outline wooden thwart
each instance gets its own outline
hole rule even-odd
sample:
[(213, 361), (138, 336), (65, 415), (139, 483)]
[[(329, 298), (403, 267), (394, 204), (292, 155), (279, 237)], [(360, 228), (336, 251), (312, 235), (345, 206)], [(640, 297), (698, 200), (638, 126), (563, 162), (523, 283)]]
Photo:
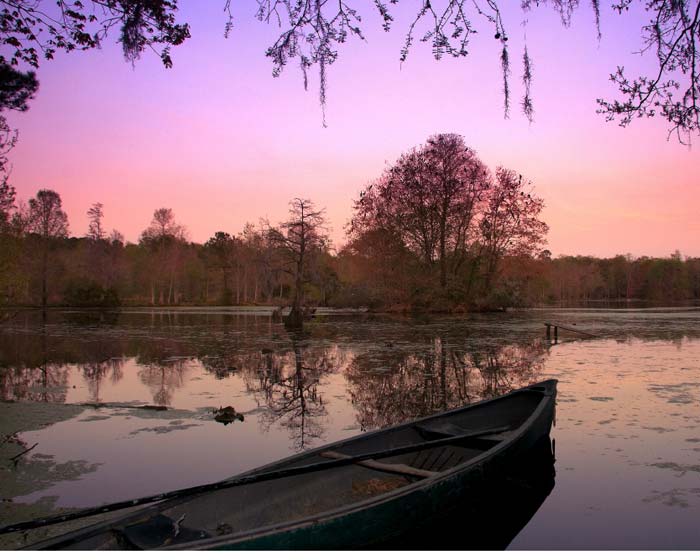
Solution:
[(416, 424), (414, 427), (422, 436), (430, 440), (434, 440), (442, 438), (461, 437), (472, 437), (477, 438), (483, 436), (491, 436), (504, 433), (510, 430), (510, 426), (506, 425), (480, 430), (466, 430), (456, 425), (448, 423), (442, 423), (434, 425), (424, 424), (426, 425)]
[[(439, 473), (437, 471), (433, 471), (415, 468), (401, 463), (387, 463), (369, 459), (358, 461), (354, 464), (360, 465), (374, 470), (395, 473), (423, 478), (427, 478)], [(320, 453), (321, 457), (333, 459), (348, 459), (352, 456), (333, 451), (327, 451)]]

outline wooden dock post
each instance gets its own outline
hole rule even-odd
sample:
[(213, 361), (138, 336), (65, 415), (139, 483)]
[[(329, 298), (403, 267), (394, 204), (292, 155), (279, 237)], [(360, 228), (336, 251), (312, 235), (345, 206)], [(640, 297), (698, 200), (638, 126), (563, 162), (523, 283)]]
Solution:
[(586, 336), (592, 338), (597, 338), (600, 336), (595, 334), (589, 333), (568, 327), (550, 323), (546, 321), (544, 324), (546, 328), (546, 340), (551, 342), (552, 338), (552, 334), (551, 329), (554, 328), (553, 337), (553, 342), (555, 345), (558, 341), (558, 331), (560, 327), (565, 331), (568, 331), (582, 336)]

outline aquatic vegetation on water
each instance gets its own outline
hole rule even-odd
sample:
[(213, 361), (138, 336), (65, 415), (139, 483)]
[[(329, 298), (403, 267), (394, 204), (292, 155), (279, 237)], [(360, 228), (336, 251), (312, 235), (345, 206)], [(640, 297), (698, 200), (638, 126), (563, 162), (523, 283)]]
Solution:
[[(264, 317), (188, 313), (166, 317), (153, 312), (124, 313), (112, 324), (98, 326), (62, 320), (56, 311), (48, 328), (40, 329), (28, 318), (0, 330), (0, 397), (17, 403), (0, 403), (0, 439), (15, 432), (25, 444), (0, 445), (0, 454), (14, 455), (38, 444), (21, 458), (18, 466), (58, 464), (62, 480), (35, 481), (0, 506), (7, 516), (23, 516), (32, 501), (48, 508), (87, 506), (221, 479), (309, 447), (489, 397), (550, 376), (560, 380), (556, 427), (557, 469), (556, 488), (512, 547), (529, 548), (606, 546), (626, 548), (632, 541), (623, 534), (644, 536), (646, 545), (667, 545), (665, 534), (674, 533), (677, 542), (700, 547), (700, 538), (688, 516), (698, 504), (698, 446), (700, 386), (695, 375), (700, 358), (700, 311), (620, 312), (593, 310), (539, 310), (487, 316), (400, 318), (373, 316), (319, 318), (294, 337)], [(544, 343), (544, 321), (578, 323), (576, 327), (603, 335), (593, 340), (564, 339), (554, 346)], [(225, 427), (215, 421), (211, 405), (228, 404), (247, 421)], [(627, 515), (623, 507), (634, 507), (636, 527), (615, 532)], [(553, 523), (566, 541), (552, 539)], [(13, 406), (30, 412), (5, 414)]]

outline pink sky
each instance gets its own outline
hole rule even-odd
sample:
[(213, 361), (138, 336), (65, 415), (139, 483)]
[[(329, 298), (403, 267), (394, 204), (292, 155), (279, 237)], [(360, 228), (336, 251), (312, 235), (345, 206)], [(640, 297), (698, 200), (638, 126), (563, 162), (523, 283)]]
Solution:
[(519, 112), (522, 41), (521, 11), (506, 14), (511, 40), (513, 107), (511, 119), (503, 120), (497, 43), (486, 30), (473, 41), (467, 59), (434, 61), (427, 46), (417, 43), (403, 68), (397, 61), (411, 10), (408, 4), (396, 6), (394, 32), (384, 34), (375, 16), (365, 18), (367, 43), (353, 40), (341, 47), (339, 59), (329, 70), (327, 129), (322, 127), (314, 74), (307, 93), (293, 63), (276, 79), (263, 52), (272, 43), (275, 29), (254, 20), (254, 2), (237, 8), (235, 29), (227, 41), (222, 36), (225, 19), (218, 3), (182, 3), (181, 19), (191, 22), (192, 38), (173, 50), (174, 68), (166, 71), (155, 55), (146, 54), (133, 68), (123, 61), (118, 45), (109, 44), (99, 51), (58, 56), (39, 70), (41, 88), (28, 113), (9, 115), (11, 124), (20, 128), (20, 142), (11, 155), (12, 179), (20, 198), (29, 199), (40, 188), (51, 188), (61, 193), (74, 235), (85, 235), (88, 206), (97, 201), (104, 203), (105, 223), (135, 242), (157, 207), (171, 207), (194, 241), (203, 242), (217, 230), (239, 233), (246, 222), (265, 217), (274, 222), (284, 219), (290, 198), (303, 195), (326, 209), (336, 246), (341, 244), (354, 197), (396, 157), (436, 132), (459, 132), (489, 166), (505, 165), (530, 178), (547, 205), (543, 218), (550, 225), (549, 248), (554, 254), (624, 254), (665, 256), (677, 249), (686, 255), (700, 256), (700, 158), (697, 151), (667, 140), (664, 122), (641, 121), (623, 129), (595, 114), (596, 98), (613, 94), (607, 75), (619, 64), (644, 69), (644, 62), (631, 53), (639, 48), (639, 18), (619, 16), (604, 8), (601, 43), (597, 43), (591, 10), (581, 7), (570, 30), (562, 28), (554, 11), (543, 7), (529, 14), (528, 46), (534, 65), (535, 122), (531, 125)]

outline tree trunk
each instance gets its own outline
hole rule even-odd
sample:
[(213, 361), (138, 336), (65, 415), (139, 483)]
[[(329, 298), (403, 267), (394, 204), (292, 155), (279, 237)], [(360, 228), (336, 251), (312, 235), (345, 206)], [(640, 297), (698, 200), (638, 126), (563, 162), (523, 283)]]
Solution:
[(244, 303), (248, 303), (248, 284), (247, 280), (248, 272), (248, 266), (244, 267), (243, 276), (243, 299)]
[(304, 261), (303, 244), (302, 244), (299, 257), (297, 261), (297, 267), (295, 281), (295, 291), (291, 310), (285, 321), (286, 325), (293, 328), (302, 328), (303, 324), (303, 313), (302, 309), (303, 289), (303, 269)]
[(446, 227), (448, 206), (448, 202), (446, 199), (443, 204), (440, 226), (440, 285), (443, 290), (446, 288), (447, 281), (446, 280), (447, 267), (446, 258)]
[(446, 252), (444, 234), (442, 234), (440, 244), (440, 284), (441, 288), (445, 289), (446, 287), (447, 281), (446, 277), (447, 273)]
[(42, 275), (42, 294), (41, 298), (42, 304), (42, 309), (46, 310), (47, 304), (47, 280), (48, 258), (48, 244), (45, 242), (44, 244), (42, 258), (42, 267), (41, 271)]
[(237, 263), (236, 267), (236, 304), (240, 306), (240, 265), (241, 264)]

